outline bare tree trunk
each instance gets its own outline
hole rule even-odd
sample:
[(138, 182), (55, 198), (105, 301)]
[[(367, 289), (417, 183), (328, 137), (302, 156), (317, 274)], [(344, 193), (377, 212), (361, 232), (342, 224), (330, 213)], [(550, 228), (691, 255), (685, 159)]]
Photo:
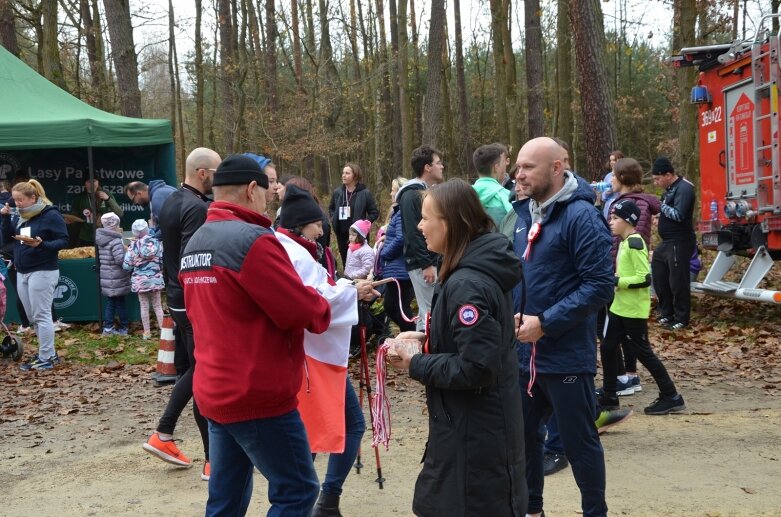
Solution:
[(393, 176), (403, 174), (403, 164), (404, 158), (403, 149), (402, 124), (402, 108), (400, 99), (399, 56), (399, 36), (398, 32), (399, 20), (396, 9), (396, 0), (388, 0), (390, 20), (391, 45), (390, 54), (388, 60), (390, 73), (389, 80), (392, 113), (391, 126), (392, 133), (391, 137), (392, 147), (392, 164)]
[(104, 57), (102, 53), (98, 51), (98, 41), (96, 36), (99, 31), (99, 20), (93, 20), (90, 4), (88, 0), (80, 0), (80, 7), (82, 22), (82, 32), (85, 38), (87, 51), (87, 56), (90, 67), (90, 79), (93, 101), (98, 108), (103, 109), (107, 107), (105, 103), (105, 94), (106, 74)]
[(557, 66), (556, 70), (557, 76), (556, 88), (557, 92), (557, 113), (555, 134), (569, 144), (571, 148), (574, 148), (572, 140), (572, 81), (571, 71), (572, 55), (571, 35), (568, 22), (569, 16), (569, 9), (568, 0), (558, 0), (557, 33), (557, 54), (556, 58)]
[(506, 115), (509, 134), (509, 145), (511, 149), (520, 144), (520, 131), (521, 105), (518, 99), (515, 56), (512, 46), (511, 28), (513, 24), (511, 17), (511, 0), (503, 0), (503, 11), (505, 14), (505, 23), (502, 27), (502, 36), (504, 57), (505, 73), (505, 89), (507, 100), (507, 110)]
[(431, 20), (429, 28), (428, 66), (426, 95), (424, 100), (423, 117), (423, 126), (422, 143), (434, 146), (438, 145), (440, 133), (442, 129), (443, 106), (441, 76), (442, 78), (442, 59), (444, 43), (444, 31), (446, 16), (444, 0), (431, 0)]
[(169, 72), (171, 76), (172, 102), (172, 123), (175, 123), (175, 141), (178, 136), (179, 159), (180, 166), (183, 167), (185, 162), (185, 141), (182, 106), (181, 95), (181, 86), (179, 76), (179, 69), (175, 38), (175, 21), (173, 4), (173, 0), (169, 0)]
[(334, 96), (335, 94), (335, 100), (331, 106), (326, 121), (326, 126), (330, 128), (334, 128), (341, 113), (343, 101), (341, 95), (342, 85), (338, 70), (334, 60), (328, 20), (328, 8), (326, 0), (319, 0), (320, 34), (321, 34), (320, 49), (320, 62), (325, 68), (326, 76), (329, 88)]
[(469, 176), (474, 172), (474, 166), (471, 157), (472, 151), (470, 142), (469, 127), (469, 111), (467, 102), (466, 85), (464, 63), (460, 0), (454, 0), (454, 21), (456, 64), (456, 73), (458, 112), (459, 116), (458, 122), (459, 126), (458, 131), (458, 150), (457, 155), (462, 163), (465, 170)]
[(138, 80), (138, 71), (137, 58), (133, 41), (133, 33), (128, 0), (104, 0), (104, 4), (111, 43), (112, 52), (117, 78), (117, 86), (119, 97), (120, 110), (123, 115), (133, 117), (142, 117), (139, 85)]
[[(697, 155), (696, 151), (697, 121), (697, 107), (689, 102), (689, 92), (695, 80), (696, 70), (692, 67), (679, 69), (676, 75), (679, 103), (678, 148), (677, 158), (684, 175), (693, 182), (697, 179)], [(673, 51), (678, 52), (682, 48), (696, 45), (695, 30), (697, 13), (696, 0), (676, 0), (677, 7), (673, 22), (673, 39), (676, 44)]]
[(232, 147), (235, 133), (235, 101), (233, 88), (237, 80), (237, 66), (236, 57), (233, 51), (235, 45), (230, 0), (217, 0), (218, 12), (218, 22), (220, 43), (219, 47), (221, 67), (220, 71), (221, 87), (221, 101), (224, 127), (223, 136), (223, 143), (227, 154), (232, 154), (234, 150)]
[(601, 8), (598, 0), (570, 0), (570, 22), (573, 29), (581, 104), (587, 164), (587, 169), (583, 175), (596, 180), (600, 175), (605, 158), (615, 147), (615, 120), (608, 82), (605, 54), (605, 42)]
[(300, 32), (298, 9), (298, 0), (291, 0), (291, 20), (293, 40), (293, 59), (296, 84), (299, 91), (303, 91), (302, 74), (302, 56)]
[(196, 15), (195, 22), (195, 38), (194, 61), (196, 88), (195, 94), (196, 112), (196, 147), (201, 147), (205, 145), (204, 134), (205, 134), (204, 115), (205, 96), (204, 91), (205, 79), (204, 81), (202, 25), (202, 0), (195, 0)]
[(0, 0), (0, 44), (15, 56), (19, 57), (19, 49), (15, 26), (15, 17), (13, 11), (13, 0)]
[(58, 12), (57, 0), (42, 0), (41, 3), (43, 23), (43, 41), (41, 41), (43, 62), (43, 75), (52, 82), (64, 90), (68, 90), (65, 80), (62, 65), (59, 54), (59, 45), (57, 37), (59, 24), (57, 16)]
[(398, 62), (399, 107), (401, 131), (402, 155), (402, 175), (408, 178), (411, 174), (411, 168), (409, 161), (413, 147), (413, 124), (414, 116), (411, 111), (410, 100), (409, 75), (409, 59), (410, 45), (407, 27), (407, 0), (398, 0), (398, 43), (399, 47)]
[(277, 52), (276, 47), (277, 33), (277, 29), (275, 9), (275, 0), (266, 0), (266, 62), (267, 68), (266, 72), (267, 92), (267, 106), (269, 110), (276, 110), (278, 106), (277, 97)]
[(528, 129), (530, 138), (535, 138), (544, 135), (543, 72), (542, 33), (540, 23), (541, 9), (539, 0), (524, 0), (525, 28), (526, 42), (525, 46), (528, 113)]
[(504, 41), (502, 37), (503, 28), (508, 24), (505, 14), (503, 0), (490, 0), (491, 18), (491, 31), (493, 47), (493, 54), (495, 70), (494, 89), (494, 109), (495, 119), (497, 123), (497, 136), (499, 140), (505, 142), (509, 141), (509, 134), (507, 122), (507, 109), (506, 72), (504, 57)]
[(423, 104), (422, 99), (423, 95), (420, 86), (422, 82), (420, 75), (421, 71), (420, 59), (421, 55), (419, 41), (419, 32), (416, 25), (415, 0), (409, 0), (409, 15), (413, 56), (414, 86), (413, 94), (414, 102), (411, 102), (411, 107), (415, 123), (415, 132), (412, 138), (413, 142), (420, 142), (423, 134), (422, 125), (422, 108)]
[[(447, 156), (457, 156), (456, 148), (453, 127), (453, 112), (450, 97), (451, 69), (451, 65), (448, 46), (449, 38), (448, 33), (447, 18), (443, 18), (442, 70), (441, 76), (442, 94), (442, 103), (443, 127), (441, 133), (440, 141), (441, 151)], [(458, 176), (463, 176), (466, 171), (466, 165), (458, 162), (454, 170), (458, 171)]]

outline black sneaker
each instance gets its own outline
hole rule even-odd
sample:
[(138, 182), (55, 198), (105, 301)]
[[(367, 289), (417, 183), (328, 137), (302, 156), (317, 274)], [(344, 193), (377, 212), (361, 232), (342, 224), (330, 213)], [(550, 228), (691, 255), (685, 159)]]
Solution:
[(657, 323), (661, 326), (664, 327), (669, 328), (674, 322), (673, 318), (665, 317), (661, 317), (657, 319)]
[(543, 465), (544, 475), (547, 476), (555, 473), (567, 467), (569, 463), (565, 454), (561, 453), (545, 453), (544, 456)]
[(670, 329), (675, 331), (680, 330), (682, 330), (688, 327), (687, 323), (680, 322), (676, 322), (669, 326)]
[(597, 396), (597, 403), (601, 408), (603, 410), (614, 410), (620, 408), (620, 404), (617, 396), (611, 397), (607, 395), (603, 392)]
[(673, 397), (663, 396), (661, 395), (650, 405), (644, 409), (645, 414), (650, 415), (665, 415), (674, 412), (679, 412), (685, 410), (686, 406), (682, 395), (677, 394)]

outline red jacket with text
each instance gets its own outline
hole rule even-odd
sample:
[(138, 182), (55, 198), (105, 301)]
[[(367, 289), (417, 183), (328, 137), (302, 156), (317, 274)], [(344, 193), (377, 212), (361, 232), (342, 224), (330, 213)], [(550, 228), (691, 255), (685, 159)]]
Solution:
[(208, 418), (222, 424), (279, 416), (297, 408), (297, 394), (301, 386), (304, 364), (303, 331), (323, 333), (330, 325), (330, 306), (314, 289), (303, 285), (284, 249), (269, 228), (271, 222), (265, 217), (233, 203), (218, 201), (210, 206), (205, 224), (191, 238), (182, 255), (179, 279), (184, 289), (185, 307), (194, 330), (196, 367), (194, 373), (193, 390), (200, 412)]

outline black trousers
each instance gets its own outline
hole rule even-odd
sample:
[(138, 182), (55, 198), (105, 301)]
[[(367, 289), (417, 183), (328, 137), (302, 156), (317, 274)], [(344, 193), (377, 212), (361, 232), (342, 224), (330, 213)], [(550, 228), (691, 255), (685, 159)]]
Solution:
[(615, 398), (617, 369), (618, 363), (617, 356), (621, 342), (632, 348), (641, 364), (650, 372), (656, 383), (662, 396), (673, 396), (678, 392), (665, 367), (652, 350), (647, 333), (647, 319), (641, 318), (626, 318), (610, 312), (608, 318), (607, 333), (600, 347), (604, 379), (604, 389), (607, 396)]
[[(622, 341), (621, 347), (617, 349), (617, 369), (618, 375), (623, 375), (628, 372), (635, 373), (637, 370), (637, 359), (632, 348)], [(600, 309), (597, 315), (597, 335), (599, 344), (603, 341), (605, 336), (607, 315), (609, 307), (612, 303), (612, 299), (608, 304)]]
[(659, 316), (685, 324), (689, 324), (691, 303), (689, 262), (696, 245), (696, 239), (676, 241), (664, 240), (654, 251), (651, 266), (654, 289), (658, 298), (658, 308)]
[[(170, 311), (186, 347), (190, 365), (186, 372), (179, 378), (173, 388), (167, 405), (157, 427), (157, 431), (167, 434), (173, 434), (179, 418), (187, 404), (193, 396), (193, 376), (195, 364), (194, 349), (194, 338), (192, 326), (185, 311)], [(205, 458), (208, 462), (209, 456), (208, 422), (199, 412), (196, 402), (193, 398), (193, 410), (195, 421), (201, 435), (204, 449)]]

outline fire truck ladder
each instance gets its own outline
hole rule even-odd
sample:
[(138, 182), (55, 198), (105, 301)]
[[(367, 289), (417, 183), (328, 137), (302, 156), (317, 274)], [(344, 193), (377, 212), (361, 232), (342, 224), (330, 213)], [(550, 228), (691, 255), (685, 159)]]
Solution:
[[(751, 47), (753, 88), (754, 92), (754, 144), (756, 177), (758, 192), (758, 212), (781, 214), (781, 151), (779, 147), (778, 84), (781, 71), (779, 64), (779, 34), (771, 34), (763, 28), (765, 21), (774, 18), (781, 18), (781, 14), (763, 16)], [(772, 204), (767, 196), (760, 195), (759, 191), (767, 182), (772, 182)], [(765, 134), (770, 134), (770, 142), (766, 142), (762, 139)], [(769, 102), (763, 101), (769, 96)]]
[[(754, 92), (754, 113), (753, 117), (754, 133), (755, 164), (759, 213), (781, 214), (781, 150), (779, 146), (778, 85), (781, 74), (779, 59), (781, 48), (778, 35), (763, 29), (765, 22), (774, 18), (781, 18), (781, 14), (763, 16), (751, 47), (753, 88)], [(781, 291), (756, 288), (775, 263), (764, 246), (759, 246), (740, 283), (725, 281), (725, 275), (737, 262), (735, 256), (728, 251), (719, 251), (715, 260), (704, 281), (691, 283), (692, 292), (696, 292), (719, 296), (774, 303), (781, 303)], [(760, 188), (772, 181), (772, 203), (767, 195), (760, 195)], [(769, 129), (770, 143), (763, 142), (764, 129)], [(769, 96), (770, 102), (763, 102)], [(771, 159), (766, 158), (768, 150)]]

